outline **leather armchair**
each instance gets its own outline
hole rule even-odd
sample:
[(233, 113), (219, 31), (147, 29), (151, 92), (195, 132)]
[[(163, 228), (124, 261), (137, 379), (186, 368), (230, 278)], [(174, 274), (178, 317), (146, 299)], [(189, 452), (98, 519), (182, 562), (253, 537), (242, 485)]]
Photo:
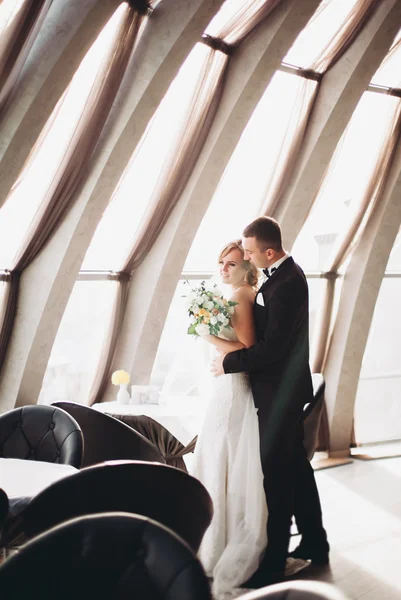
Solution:
[(84, 453), (82, 466), (85, 467), (106, 461), (124, 459), (149, 461), (166, 462), (159, 450), (155, 445), (138, 432), (115, 418), (99, 412), (87, 406), (71, 402), (56, 402), (52, 406), (58, 407), (69, 413), (79, 424), (82, 430), (84, 438)]
[(126, 600), (134, 598), (138, 600), (211, 600), (211, 596), (208, 581), (200, 563), (188, 545), (168, 528), (143, 516), (123, 513), (106, 513), (94, 516), (87, 515), (66, 522), (35, 538), (7, 560), (0, 568), (0, 587), (3, 599), (20, 598), (39, 598), (43, 600), (87, 600), (91, 598), (98, 600)]
[(34, 497), (22, 512), (10, 522), (6, 522), (0, 542), (3, 547), (8, 548), (19, 547), (26, 541), (60, 523), (78, 516), (109, 511), (121, 511), (143, 515), (164, 524), (187, 542), (193, 551), (197, 552), (204, 534), (211, 521), (213, 513), (212, 501), (209, 494), (200, 481), (180, 469), (157, 463), (137, 461), (112, 461), (85, 468), (72, 475), (56, 482)]
[(60, 408), (42, 405), (30, 405), (15, 409), (0, 415), (0, 456), (6, 458), (14, 458), (68, 464), (78, 468), (81, 466), (83, 451), (83, 438), (81, 429), (76, 420)]

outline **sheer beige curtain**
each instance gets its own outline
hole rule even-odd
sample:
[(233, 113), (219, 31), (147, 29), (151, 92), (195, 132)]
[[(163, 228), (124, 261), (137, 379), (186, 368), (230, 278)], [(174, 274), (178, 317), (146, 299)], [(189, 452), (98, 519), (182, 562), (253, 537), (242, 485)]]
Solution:
[[(317, 344), (314, 348), (314, 354), (311, 358), (311, 369), (312, 373), (321, 373), (323, 370), (323, 360), (320, 358), (325, 355), (327, 340), (328, 339), (335, 295), (336, 273), (326, 273), (325, 288), (323, 294), (323, 300), (321, 304), (315, 325), (315, 330), (317, 333)], [(318, 434), (318, 441), (316, 450), (321, 451), (327, 451), (330, 447), (330, 431), (326, 404), (324, 404), (322, 411)]]
[(401, 101), (399, 101), (391, 127), (388, 132), (388, 137), (386, 143), (382, 149), (374, 170), (369, 174), (367, 186), (365, 192), (352, 221), (348, 229), (338, 243), (335, 248), (327, 270), (332, 272), (336, 272), (351, 252), (360, 239), (362, 231), (371, 215), (378, 207), (383, 197), (384, 188), (387, 182), (389, 172), (393, 163), (395, 152), (400, 141), (401, 133)]
[(314, 77), (314, 73), (307, 73), (300, 81), (292, 110), (289, 116), (285, 133), (282, 138), (279, 147), (276, 147), (275, 154), (274, 168), (270, 168), (269, 176), (265, 184), (266, 188), (266, 193), (264, 201), (258, 213), (272, 216), (276, 214), (283, 195), (286, 189), (300, 149), (318, 91), (318, 77)]
[[(310, 69), (319, 73), (324, 73), (333, 66), (355, 39), (379, 3), (379, 0), (358, 0), (349, 13), (345, 22), (334, 34), (328, 41), (324, 49), (310, 66)], [(322, 6), (315, 14), (314, 18), (318, 19), (321, 11), (325, 10), (325, 6)]]
[[(303, 83), (298, 92), (285, 137), (284, 137), (276, 160), (277, 166), (266, 183), (267, 194), (260, 213), (273, 216), (277, 215), (281, 200), (287, 188), (299, 154), (299, 150), (305, 135), (312, 114), (313, 106), (319, 90), (319, 85), (325, 72), (332, 67), (358, 35), (377, 4), (377, 0), (359, 0), (351, 10), (345, 22), (332, 35), (328, 40), (326, 45), (316, 58), (309, 64), (307, 69), (300, 69), (297, 75), (303, 78)], [(327, 4), (320, 6), (311, 20), (317, 20), (327, 8)]]
[(373, 78), (371, 83), (374, 84), (390, 88), (389, 93), (393, 94), (401, 87), (401, 75), (399, 65), (401, 58), (401, 29), (397, 35), (390, 49)]
[(14, 275), (11, 279), (8, 306), (4, 312), (5, 316), (0, 334), (0, 369), (3, 363), (14, 319), (19, 277), (15, 274), (22, 272), (35, 258), (57, 228), (73, 201), (75, 193), (85, 177), (90, 159), (110, 110), (123, 77), (135, 43), (139, 29), (147, 12), (139, 12), (134, 8), (125, 3), (118, 8), (120, 22), (107, 60), (97, 76), (76, 129), (73, 133), (58, 170), (27, 232), (11, 270)]
[(99, 138), (124, 74), (137, 37), (139, 28), (143, 20), (143, 16), (134, 9), (125, 4), (119, 8), (121, 25), (116, 30), (115, 39), (108, 59), (98, 74), (95, 81), (78, 124), (72, 135), (59, 168), (26, 235), (17, 258), (15, 268), (21, 270), (27, 266), (35, 257), (48, 240), (60, 222), (69, 206), (75, 192), (84, 179), (91, 156)]
[(206, 35), (223, 40), (227, 44), (235, 46), (242, 42), (249, 33), (265, 19), (282, 0), (227, 0), (224, 5), (205, 31)]
[(0, 299), (0, 321), (1, 325), (0, 340), (0, 357), (4, 363), (4, 361), (11, 333), (17, 306), (18, 292), (20, 274), (17, 272), (7, 272), (3, 280), (0, 282), (2, 287), (2, 296)]
[(13, 5), (13, 11), (3, 23), (3, 28), (0, 32), (0, 119), (1, 119), (4, 107), (11, 93), (28, 54), (35, 40), (37, 34), (51, 5), (53, 0), (13, 0), (13, 2), (4, 0), (3, 6), (0, 6), (0, 18), (7, 9), (7, 4)]
[[(110, 327), (109, 327), (103, 344), (102, 353), (94, 380), (89, 394), (88, 403), (90, 407), (95, 403), (100, 401), (104, 394), (108, 381), (108, 375), (111, 374), (111, 364), (113, 359), (116, 346), (118, 333), (120, 332), (127, 302), (129, 289), (130, 274), (120, 272), (118, 276), (117, 288), (112, 313)], [(113, 352), (109, 351), (112, 347)]]
[(200, 76), (198, 84), (187, 112), (187, 118), (183, 125), (176, 148), (171, 152), (158, 179), (157, 184), (148, 205), (147, 210), (141, 222), (131, 251), (122, 270), (130, 272), (137, 268), (152, 247), (167, 219), (176, 205), (192, 171), (209, 131), (222, 95), (228, 59), (228, 55), (210, 48)]

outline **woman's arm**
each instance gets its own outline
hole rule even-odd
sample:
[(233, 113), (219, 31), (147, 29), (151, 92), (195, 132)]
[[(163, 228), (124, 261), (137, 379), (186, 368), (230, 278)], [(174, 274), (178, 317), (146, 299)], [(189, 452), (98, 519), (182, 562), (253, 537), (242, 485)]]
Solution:
[(239, 288), (235, 293), (231, 299), (238, 303), (235, 307), (235, 311), (232, 317), (232, 325), (239, 341), (232, 341), (223, 339), (213, 335), (203, 336), (207, 341), (226, 353), (250, 347), (255, 344), (255, 337), (253, 317), (253, 309), (254, 293), (252, 288)]
[(233, 351), (242, 349), (246, 347), (244, 344), (238, 341), (232, 341), (223, 339), (211, 334), (202, 336), (202, 338), (224, 352), (224, 353), (228, 353)]

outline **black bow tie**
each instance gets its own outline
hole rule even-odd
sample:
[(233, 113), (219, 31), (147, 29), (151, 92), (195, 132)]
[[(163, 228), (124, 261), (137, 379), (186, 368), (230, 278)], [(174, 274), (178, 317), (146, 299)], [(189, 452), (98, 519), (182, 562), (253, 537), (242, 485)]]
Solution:
[(273, 267), (270, 272), (268, 268), (267, 269), (263, 269), (263, 272), (267, 278), (271, 278), (270, 277), (277, 269), (274, 267)]

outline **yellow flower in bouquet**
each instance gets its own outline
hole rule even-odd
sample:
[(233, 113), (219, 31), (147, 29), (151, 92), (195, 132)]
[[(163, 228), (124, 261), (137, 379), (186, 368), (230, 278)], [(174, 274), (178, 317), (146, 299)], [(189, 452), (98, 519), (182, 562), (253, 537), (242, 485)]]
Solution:
[(114, 372), (113, 373), (111, 379), (112, 384), (115, 385), (128, 384), (130, 381), (130, 375), (124, 370), (118, 370)]

